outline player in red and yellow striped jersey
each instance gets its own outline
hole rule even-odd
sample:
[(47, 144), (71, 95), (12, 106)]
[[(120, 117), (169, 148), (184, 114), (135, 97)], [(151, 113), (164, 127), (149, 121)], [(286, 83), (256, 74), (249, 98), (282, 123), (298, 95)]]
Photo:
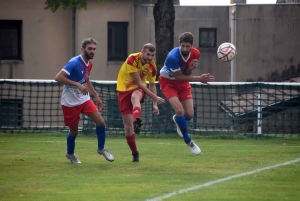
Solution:
[[(155, 83), (157, 68), (153, 58), (155, 54), (155, 45), (148, 43), (143, 46), (142, 52), (130, 54), (120, 69), (117, 80), (118, 104), (122, 117), (124, 125), (125, 131), (125, 135), (127, 143), (130, 148), (132, 152), (133, 158), (132, 162), (139, 162), (139, 154), (136, 145), (135, 135), (134, 135), (133, 131), (138, 134), (140, 132), (140, 128), (142, 124), (141, 115), (141, 105), (144, 101), (146, 94), (149, 95), (153, 102), (153, 112), (155, 115), (159, 115), (159, 110), (157, 104), (163, 103), (164, 99), (156, 95), (156, 88)], [(149, 90), (147, 87), (147, 79), (149, 82)]]

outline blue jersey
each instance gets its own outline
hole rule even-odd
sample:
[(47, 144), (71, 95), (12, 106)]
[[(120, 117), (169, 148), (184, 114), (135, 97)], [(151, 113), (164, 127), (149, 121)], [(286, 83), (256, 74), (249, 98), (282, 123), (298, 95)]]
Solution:
[[(68, 74), (67, 78), (71, 80), (79, 83), (82, 85), (86, 86), (86, 84), (89, 78), (91, 69), (92, 69), (92, 62), (85, 63), (84, 59), (80, 55), (72, 58), (70, 60), (64, 67), (62, 70)], [(79, 90), (76, 86), (64, 85), (63, 91), (62, 93), (61, 104), (69, 107), (73, 107), (81, 104), (85, 102), (90, 99), (90, 98), (89, 94), (85, 95)]]
[(169, 52), (167, 56), (163, 67), (160, 71), (160, 75), (168, 79), (175, 80), (175, 78), (172, 72), (180, 71), (184, 72), (188, 67), (190, 62), (195, 59), (197, 59), (197, 61), (200, 57), (200, 51), (197, 49), (192, 47), (188, 57), (189, 58), (185, 59), (184, 58), (181, 53), (180, 47), (175, 47), (177, 48), (174, 48)]

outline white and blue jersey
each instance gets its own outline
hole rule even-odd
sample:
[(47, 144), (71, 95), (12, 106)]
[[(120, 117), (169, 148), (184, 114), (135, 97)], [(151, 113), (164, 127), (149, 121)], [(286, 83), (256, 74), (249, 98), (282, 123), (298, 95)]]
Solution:
[(177, 48), (174, 48), (169, 52), (167, 56), (163, 67), (160, 71), (160, 75), (165, 78), (173, 80), (175, 80), (175, 78), (173, 74), (173, 72), (180, 71), (180, 70), (183, 72), (188, 68), (189, 64), (192, 60), (197, 59), (197, 61), (200, 57), (200, 53), (197, 49), (192, 47), (189, 55), (187, 59), (184, 59), (184, 58), (181, 53), (180, 47), (175, 47)]
[[(72, 58), (70, 60), (64, 67), (62, 70), (68, 74), (67, 78), (70, 80), (80, 83), (82, 85), (86, 86), (86, 84), (89, 78), (91, 69), (92, 69), (92, 62), (85, 63), (84, 59), (80, 55)], [(81, 104), (85, 102), (90, 99), (90, 98), (89, 94), (84, 95), (76, 86), (64, 85), (63, 91), (62, 93), (61, 104), (68, 107), (73, 107)]]

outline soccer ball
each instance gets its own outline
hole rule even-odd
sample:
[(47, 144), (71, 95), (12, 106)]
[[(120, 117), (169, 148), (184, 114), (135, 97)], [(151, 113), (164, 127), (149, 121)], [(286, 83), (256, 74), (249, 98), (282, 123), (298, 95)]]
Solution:
[(220, 60), (227, 62), (232, 61), (235, 57), (237, 53), (235, 46), (231, 43), (225, 42), (227, 43), (223, 43), (218, 47), (217, 51), (217, 55)]

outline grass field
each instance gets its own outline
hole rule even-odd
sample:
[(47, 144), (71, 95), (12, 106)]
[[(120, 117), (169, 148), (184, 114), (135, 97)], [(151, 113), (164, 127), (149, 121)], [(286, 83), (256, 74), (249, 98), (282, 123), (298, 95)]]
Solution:
[(202, 152), (199, 156), (190, 153), (179, 136), (160, 137), (137, 137), (137, 143), (140, 154), (140, 163), (131, 163), (131, 154), (124, 136), (107, 137), (106, 147), (115, 157), (115, 162), (109, 162), (96, 153), (96, 136), (79, 136), (76, 141), (76, 153), (82, 164), (71, 164), (65, 157), (65, 143), (66, 134), (57, 134), (53, 135), (47, 134), (0, 134), (0, 200), (7, 201), (24, 200), (29, 201), (60, 200), (67, 201), (71, 200), (86, 201), (129, 201), (162, 200), (166, 201), (201, 200), (227, 201), (256, 200), (299, 200), (300, 196), (300, 139), (212, 139), (195, 136), (193, 138), (201, 148)]

